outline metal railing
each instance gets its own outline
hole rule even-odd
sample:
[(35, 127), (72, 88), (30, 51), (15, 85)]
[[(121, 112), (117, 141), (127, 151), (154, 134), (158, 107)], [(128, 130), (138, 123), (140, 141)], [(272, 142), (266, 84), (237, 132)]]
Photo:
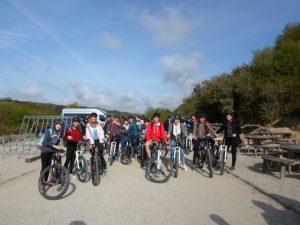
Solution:
[(63, 137), (67, 129), (71, 126), (72, 122), (72, 117), (50, 116), (24, 116), (23, 119), (20, 130), (18, 135), (14, 135), (2, 136), (0, 138), (0, 155), (36, 155), (40, 154), (40, 150), (37, 147), (38, 142), (45, 132), (51, 127), (53, 127), (53, 123), (57, 120), (61, 120), (63, 124), (62, 126), (61, 137)]

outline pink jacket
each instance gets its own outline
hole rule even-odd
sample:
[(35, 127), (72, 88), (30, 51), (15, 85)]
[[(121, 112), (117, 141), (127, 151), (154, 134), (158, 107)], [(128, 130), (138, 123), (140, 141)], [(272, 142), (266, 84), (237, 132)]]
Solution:
[[(86, 129), (86, 136), (88, 140), (89, 138), (89, 143), (93, 145), (94, 143), (95, 145), (93, 137), (93, 129), (90, 124), (87, 124)], [(97, 130), (100, 143), (104, 143), (104, 139), (105, 137), (104, 135), (104, 131), (101, 125), (99, 124), (101, 123), (97, 123)]]

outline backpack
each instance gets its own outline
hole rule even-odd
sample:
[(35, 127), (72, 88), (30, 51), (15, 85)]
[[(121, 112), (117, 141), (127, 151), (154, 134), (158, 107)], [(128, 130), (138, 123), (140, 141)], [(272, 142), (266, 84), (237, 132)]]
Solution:
[[(47, 132), (45, 132), (40, 139), (37, 144), (37, 146), (40, 150), (42, 147), (42, 145), (45, 138), (45, 133)], [(53, 135), (53, 131), (52, 128), (49, 128), (50, 133), (51, 137)]]

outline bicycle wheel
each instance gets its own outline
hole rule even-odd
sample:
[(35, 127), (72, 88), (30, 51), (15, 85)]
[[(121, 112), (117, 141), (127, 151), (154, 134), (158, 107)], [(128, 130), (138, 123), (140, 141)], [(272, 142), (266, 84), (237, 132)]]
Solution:
[(87, 180), (88, 176), (88, 168), (87, 163), (84, 157), (82, 156), (80, 156), (78, 160), (78, 168), (76, 170), (77, 176), (79, 181), (81, 182), (85, 182)]
[(200, 150), (198, 153), (198, 160), (197, 158), (198, 164), (200, 169), (202, 169), (204, 164), (205, 158), (205, 154), (203, 150)]
[(91, 161), (91, 168), (92, 182), (94, 186), (98, 186), (100, 184), (101, 178), (99, 172), (99, 168), (98, 161), (96, 156), (92, 156)]
[[(41, 174), (40, 175), (38, 183), (38, 188), (40, 193), (45, 199), (52, 200), (57, 200), (61, 198), (67, 192), (70, 182), (70, 176), (68, 170), (64, 167), (58, 164), (54, 165), (56, 166), (50, 166), (43, 170)], [(52, 176), (51, 180), (48, 179), (48, 176)]]
[(212, 161), (212, 157), (211, 152), (209, 147), (207, 150), (206, 148), (207, 155), (207, 159), (208, 163), (207, 161), (208, 165), (209, 173), (209, 177), (212, 178), (213, 176), (213, 172)]
[(110, 154), (109, 163), (111, 167), (112, 165), (114, 160), (116, 147), (114, 146), (116, 145), (112, 146), (111, 146), (110, 150)]
[(125, 165), (130, 165), (132, 162), (133, 150), (132, 146), (128, 145), (125, 150), (121, 155), (121, 163)]
[(175, 156), (175, 160), (174, 171), (174, 175), (176, 179), (178, 176), (179, 161), (179, 154), (176, 150)]
[(224, 174), (225, 166), (225, 151), (222, 151), (220, 155), (220, 174), (223, 175)]
[(146, 172), (151, 181), (155, 183), (164, 183), (168, 181), (172, 174), (172, 164), (169, 159), (163, 156), (160, 156), (160, 158), (154, 157), (150, 160), (147, 166)]
[(141, 153), (140, 151), (140, 164), (141, 168), (144, 168), (144, 166), (146, 158), (146, 154), (145, 145), (142, 145), (140, 149)]

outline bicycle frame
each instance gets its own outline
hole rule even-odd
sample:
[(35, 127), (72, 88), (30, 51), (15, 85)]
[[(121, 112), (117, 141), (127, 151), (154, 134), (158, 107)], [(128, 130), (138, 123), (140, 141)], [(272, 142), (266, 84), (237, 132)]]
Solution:
[(220, 145), (219, 148), (219, 155), (223, 156), (221, 155), (224, 155), (221, 153), (225, 152), (224, 157), (225, 155), (224, 163), (228, 162), (227, 161), (227, 146), (225, 145)]

